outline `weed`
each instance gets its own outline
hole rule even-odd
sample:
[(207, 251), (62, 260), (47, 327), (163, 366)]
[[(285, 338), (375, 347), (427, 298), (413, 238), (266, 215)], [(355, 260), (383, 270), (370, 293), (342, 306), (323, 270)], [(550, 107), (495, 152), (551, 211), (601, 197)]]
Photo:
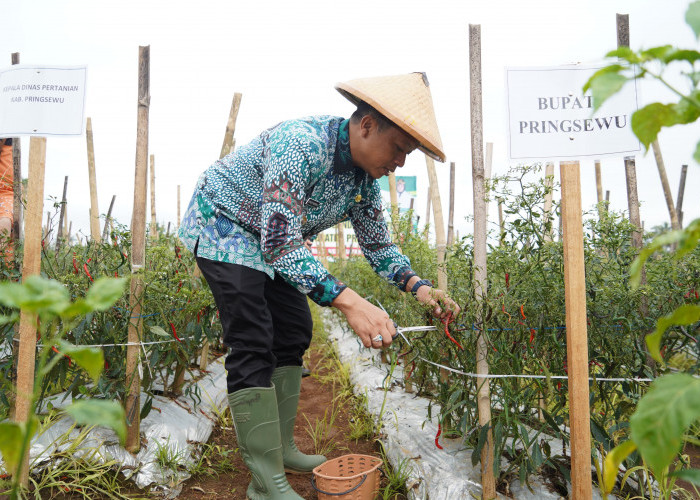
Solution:
[(204, 444), (201, 449), (201, 453), (188, 468), (188, 472), (193, 476), (203, 476), (210, 477), (233, 472), (237, 470), (234, 465), (234, 455), (238, 452), (238, 448), (233, 449), (214, 444)]
[(315, 454), (323, 455), (327, 455), (336, 449), (337, 445), (334, 441), (332, 433), (335, 422), (339, 414), (339, 405), (334, 402), (330, 409), (330, 415), (328, 409), (325, 410), (323, 419), (316, 421), (314, 425), (309, 421), (308, 417), (304, 416), (307, 422), (307, 432), (313, 441)]
[(384, 470), (386, 477), (386, 484), (380, 489), (379, 493), (381, 500), (394, 500), (402, 498), (408, 498), (407, 483), (413, 473), (413, 469), (409, 458), (405, 458), (400, 461), (396, 467), (391, 466), (386, 454), (384, 446), (379, 440), (381, 457), (384, 462)]

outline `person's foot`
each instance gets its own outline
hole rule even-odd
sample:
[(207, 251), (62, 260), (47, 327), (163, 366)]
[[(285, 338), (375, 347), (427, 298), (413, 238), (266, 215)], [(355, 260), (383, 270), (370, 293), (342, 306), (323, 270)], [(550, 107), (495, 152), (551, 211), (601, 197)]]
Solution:
[(310, 370), (304, 366), (302, 366), (302, 378), (305, 377), (307, 377), (311, 375), (311, 370)]

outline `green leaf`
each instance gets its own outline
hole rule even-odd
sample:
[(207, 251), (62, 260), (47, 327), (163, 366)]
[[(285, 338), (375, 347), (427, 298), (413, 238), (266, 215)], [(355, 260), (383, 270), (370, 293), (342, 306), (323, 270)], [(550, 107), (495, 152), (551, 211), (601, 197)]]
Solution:
[(637, 137), (645, 146), (648, 150), (650, 144), (656, 139), (661, 128), (665, 126), (669, 127), (680, 123), (676, 110), (674, 105), (658, 103), (652, 103), (634, 112), (631, 121), (632, 130)]
[(104, 356), (103, 352), (100, 348), (90, 347), (85, 347), (77, 346), (63, 340), (59, 340), (58, 345), (59, 351), (63, 354), (67, 355), (73, 359), (76, 363), (88, 373), (95, 383), (97, 383), (104, 367)]
[(657, 476), (667, 469), (681, 449), (682, 437), (688, 427), (700, 417), (700, 380), (688, 374), (678, 373), (657, 378), (647, 393), (640, 399), (637, 409), (630, 419), (631, 438), (637, 446), (641, 455)]
[(96, 280), (89, 289), (85, 297), (85, 301), (96, 311), (104, 311), (108, 309), (123, 295), (127, 280), (124, 278), (115, 278), (101, 277)]
[(158, 335), (164, 337), (170, 337), (171, 335), (166, 332), (162, 327), (156, 325), (154, 326), (150, 326), (149, 329), (153, 334)]
[(700, 469), (684, 469), (682, 470), (674, 471), (670, 476), (678, 478), (684, 480), (693, 484), (700, 487)]
[(62, 311), (61, 316), (64, 318), (73, 318), (77, 316), (81, 316), (93, 311), (89, 304), (88, 304), (82, 299), (77, 299)]
[(664, 57), (664, 62), (669, 63), (675, 61), (685, 61), (691, 64), (691, 65), (698, 60), (700, 60), (700, 52), (694, 50), (684, 49), (675, 49)]
[(664, 46), (654, 47), (640, 52), (642, 59), (646, 61), (656, 59), (663, 60), (673, 51), (673, 47), (670, 45), (666, 45)]
[(475, 466), (480, 462), (481, 452), (487, 440), (488, 436), (488, 432), (490, 428), (489, 423), (481, 427), (478, 440), (477, 445), (474, 449), (471, 457), (472, 465)]
[(43, 314), (47, 313), (60, 314), (70, 303), (69, 293), (64, 285), (54, 280), (50, 280), (37, 275), (29, 276), (22, 284), (8, 282), (0, 284), (0, 303), (9, 307), (18, 308), (37, 314)]
[(662, 337), (668, 328), (675, 325), (690, 325), (700, 320), (700, 306), (691, 304), (683, 304), (669, 314), (658, 319), (657, 321), (656, 328), (654, 332), (646, 336), (646, 341), (651, 357), (662, 364), (663, 362), (660, 352), (660, 345)]
[(699, 141), (696, 146), (696, 148), (693, 154), (693, 159), (698, 163), (700, 163), (700, 141)]
[(0, 423), (0, 451), (4, 460), (6, 470), (12, 474), (16, 471), (21, 459), (21, 446), (26, 432), (33, 436), (36, 430), (38, 421), (32, 414), (27, 422), (18, 423), (12, 422), (4, 422)]
[(699, 101), (700, 93), (697, 91), (693, 91), (687, 98), (683, 98), (677, 103), (673, 105), (674, 110), (677, 116), (677, 124), (687, 124), (696, 121), (700, 116), (700, 108), (695, 103)]
[(648, 259), (658, 250), (666, 246), (680, 241), (682, 237), (682, 231), (672, 231), (660, 235), (654, 238), (651, 243), (643, 248), (630, 266), (630, 284), (633, 290), (639, 286), (641, 279), (641, 270)]
[(66, 408), (65, 412), (73, 418), (78, 424), (85, 425), (98, 425), (108, 427), (115, 431), (119, 438), (121, 444), (124, 445), (126, 437), (126, 423), (124, 410), (120, 404), (115, 401), (93, 400), (81, 400), (73, 403)]
[(616, 480), (621, 463), (636, 449), (635, 443), (631, 441), (625, 441), (611, 450), (605, 457), (603, 468), (603, 487), (606, 494), (609, 494), (615, 486)]
[(586, 92), (590, 89), (593, 96), (593, 103), (594, 111), (598, 109), (607, 99), (619, 91), (629, 78), (619, 73), (625, 69), (620, 64), (615, 64), (600, 69), (593, 74), (583, 87), (583, 91)]
[(625, 60), (630, 63), (634, 64), (639, 62), (639, 58), (633, 50), (628, 47), (621, 47), (607, 53), (605, 57), (608, 58), (617, 58)]
[(700, 37), (700, 1), (695, 1), (690, 4), (686, 12), (685, 18), (686, 22), (691, 28), (695, 34), (696, 38)]

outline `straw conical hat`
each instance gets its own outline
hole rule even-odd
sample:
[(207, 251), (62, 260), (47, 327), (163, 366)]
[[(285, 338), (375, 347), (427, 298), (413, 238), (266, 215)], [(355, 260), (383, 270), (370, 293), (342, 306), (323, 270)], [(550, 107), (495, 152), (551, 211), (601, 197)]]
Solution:
[(352, 102), (357, 105), (359, 101), (364, 101), (406, 132), (420, 143), (419, 147), (424, 153), (441, 162), (445, 162), (445, 155), (442, 149), (442, 143), (437, 125), (430, 91), (425, 73), (413, 73), (402, 75), (357, 79), (342, 83), (337, 83), (335, 87), (340, 93)]

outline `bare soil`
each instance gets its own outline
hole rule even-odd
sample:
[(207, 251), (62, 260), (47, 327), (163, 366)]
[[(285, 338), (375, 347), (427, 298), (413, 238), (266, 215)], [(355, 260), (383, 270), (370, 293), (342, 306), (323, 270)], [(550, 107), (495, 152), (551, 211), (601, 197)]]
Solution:
[[(331, 408), (334, 395), (331, 384), (322, 384), (317, 377), (311, 376), (302, 379), (302, 384), (298, 414), (295, 426), (295, 440), (298, 448), (305, 453), (314, 453), (314, 443), (307, 430), (309, 426), (308, 420), (313, 425), (324, 419), (326, 410)], [(209, 477), (191, 477), (183, 486), (182, 492), (178, 499), (205, 499), (224, 498), (233, 500), (246, 499), (245, 493), (250, 481), (250, 474), (237, 451), (234, 460), (235, 472)], [(337, 448), (327, 455), (329, 459), (352, 453), (379, 456), (377, 443), (372, 439), (361, 439), (356, 442), (347, 438), (350, 427), (349, 419), (353, 417), (350, 408), (342, 408), (329, 433)], [(297, 494), (308, 500), (317, 499), (317, 494), (311, 485), (311, 475), (287, 474), (288, 481)], [(209, 442), (237, 450), (236, 433), (231, 429), (215, 429)], [(319, 365), (320, 353), (312, 347), (310, 354), (309, 369), (322, 373), (323, 368)]]

